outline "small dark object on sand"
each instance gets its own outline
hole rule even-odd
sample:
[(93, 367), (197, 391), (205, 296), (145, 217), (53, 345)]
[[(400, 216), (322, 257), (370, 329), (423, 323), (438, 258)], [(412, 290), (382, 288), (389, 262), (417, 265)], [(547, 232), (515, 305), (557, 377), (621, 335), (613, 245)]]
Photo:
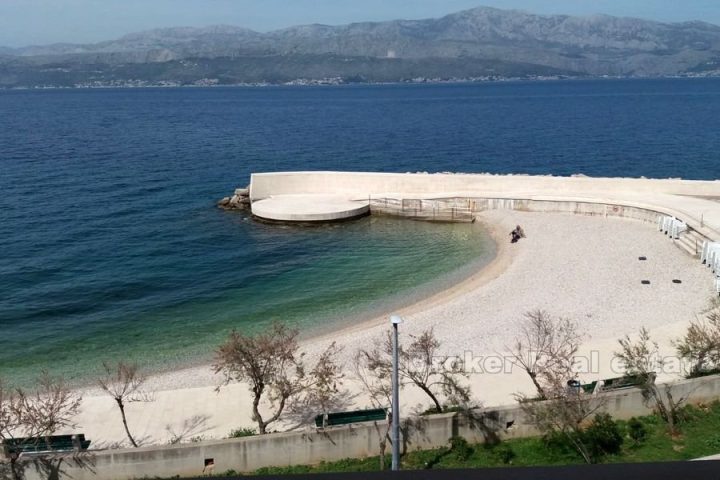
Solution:
[(641, 283), (645, 285), (649, 285), (651, 282), (648, 280), (642, 280)]
[(677, 279), (673, 279), (672, 282), (676, 284), (681, 284), (682, 282), (681, 280)]
[(515, 243), (521, 238), (525, 238), (525, 234), (524, 231), (520, 225), (517, 225), (515, 229), (510, 233), (511, 239), (511, 243)]
[(648, 258), (644, 256), (640, 256), (638, 259), (641, 261), (646, 261), (647, 259)]

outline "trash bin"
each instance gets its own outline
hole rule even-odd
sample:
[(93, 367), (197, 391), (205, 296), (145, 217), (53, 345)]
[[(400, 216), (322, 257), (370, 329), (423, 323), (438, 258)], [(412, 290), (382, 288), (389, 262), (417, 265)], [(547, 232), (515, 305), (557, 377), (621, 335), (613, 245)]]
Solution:
[(581, 382), (575, 379), (572, 379), (567, 381), (567, 393), (571, 395), (580, 395), (581, 391)]

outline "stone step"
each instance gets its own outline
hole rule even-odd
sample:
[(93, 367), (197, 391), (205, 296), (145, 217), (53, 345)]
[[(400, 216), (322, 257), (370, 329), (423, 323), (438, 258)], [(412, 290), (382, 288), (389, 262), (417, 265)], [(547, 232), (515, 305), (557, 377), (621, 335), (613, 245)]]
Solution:
[(675, 242), (680, 242), (685, 244), (692, 249), (694, 253), (699, 254), (702, 248), (702, 242), (696, 238), (692, 236), (688, 235), (681, 235), (680, 239)]
[(697, 240), (699, 245), (701, 246), (703, 241), (707, 240), (706, 239), (702, 234), (693, 230), (688, 230), (690, 231), (685, 232), (684, 236), (685, 235), (694, 240)]
[(681, 238), (673, 241), (676, 246), (691, 256), (695, 257), (699, 257), (699, 255), (696, 251), (695, 245), (695, 241), (687, 237), (681, 235)]

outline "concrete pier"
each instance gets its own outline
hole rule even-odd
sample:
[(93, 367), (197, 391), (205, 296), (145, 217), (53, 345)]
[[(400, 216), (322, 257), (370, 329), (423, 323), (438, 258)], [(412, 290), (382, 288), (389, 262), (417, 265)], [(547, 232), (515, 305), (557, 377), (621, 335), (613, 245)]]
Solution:
[[(622, 216), (634, 215), (641, 211), (645, 221), (656, 221), (656, 215), (670, 215), (683, 221), (704, 238), (720, 242), (720, 181), (698, 181), (675, 179), (594, 178), (582, 176), (565, 177), (521, 175), (394, 173), (346, 172), (279, 172), (253, 174), (251, 178), (250, 197), (255, 215), (281, 215), (284, 219), (321, 218), (332, 220), (332, 211), (348, 211), (357, 202), (372, 202), (380, 197), (400, 200), (430, 200), (443, 203), (452, 208), (464, 206), (474, 212), (489, 208), (502, 208), (568, 212)], [(265, 209), (265, 199), (284, 198), (288, 213), (282, 214), (283, 208)]]

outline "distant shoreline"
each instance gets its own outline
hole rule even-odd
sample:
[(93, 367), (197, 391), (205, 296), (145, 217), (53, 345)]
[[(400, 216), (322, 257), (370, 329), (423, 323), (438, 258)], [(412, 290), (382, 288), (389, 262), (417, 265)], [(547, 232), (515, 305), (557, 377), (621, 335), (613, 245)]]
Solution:
[(653, 76), (573, 76), (559, 75), (555, 76), (499, 77), (478, 79), (474, 78), (454, 78), (448, 79), (424, 78), (386, 82), (362, 82), (346, 81), (341, 78), (303, 79), (302, 78), (280, 83), (262, 82), (257, 82), (226, 84), (215, 83), (199, 84), (180, 84), (172, 81), (155, 83), (131, 82), (116, 84), (85, 85), (79, 84), (72, 86), (32, 86), (0, 87), (0, 91), (36, 91), (59, 90), (96, 90), (129, 89), (183, 89), (206, 88), (272, 88), (295, 87), (336, 87), (381, 86), (432, 85), (461, 85), (515, 83), (553, 82), (635, 80), (679, 80), (716, 79), (720, 78), (720, 70), (709, 74)]

